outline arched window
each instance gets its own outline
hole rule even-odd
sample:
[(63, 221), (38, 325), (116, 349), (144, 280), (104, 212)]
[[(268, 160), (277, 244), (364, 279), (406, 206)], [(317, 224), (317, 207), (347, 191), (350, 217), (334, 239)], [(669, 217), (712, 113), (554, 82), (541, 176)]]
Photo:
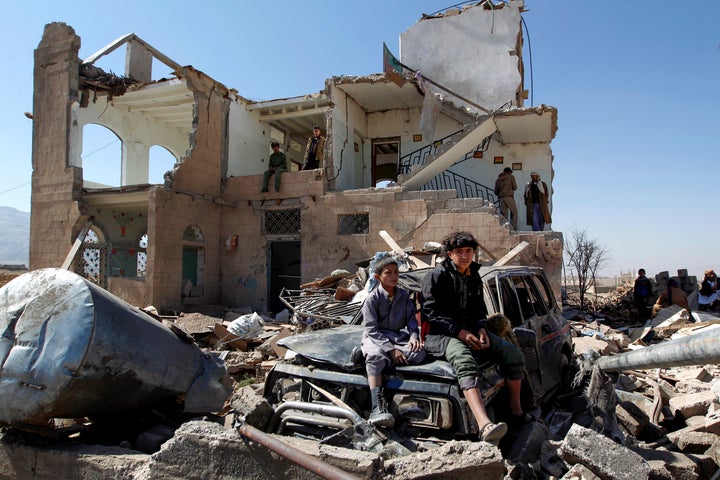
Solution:
[(151, 147), (149, 151), (149, 170), (148, 183), (153, 184), (163, 184), (165, 173), (172, 170), (177, 162), (177, 158), (168, 150), (164, 147), (157, 145)]
[(199, 227), (195, 225), (191, 225), (186, 228), (183, 235), (183, 240), (187, 241), (196, 242), (204, 242), (204, 236), (202, 231)]
[(76, 273), (101, 286), (106, 286), (108, 262), (109, 245), (105, 241), (105, 236), (102, 230), (98, 226), (93, 225), (88, 232), (83, 240), (82, 248), (76, 264)]
[(121, 139), (111, 130), (101, 125), (93, 124), (88, 124), (83, 127), (82, 137), (83, 141), (81, 158), (83, 171), (83, 182), (85, 187), (94, 188), (119, 187), (121, 182), (122, 144)]

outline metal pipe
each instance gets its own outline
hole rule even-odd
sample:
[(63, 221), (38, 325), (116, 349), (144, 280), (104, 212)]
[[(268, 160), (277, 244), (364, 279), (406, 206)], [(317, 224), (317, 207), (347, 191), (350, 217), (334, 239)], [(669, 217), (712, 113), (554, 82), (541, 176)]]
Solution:
[(329, 480), (360, 480), (360, 478), (303, 452), (247, 424), (243, 423), (237, 429), (240, 435), (267, 448), (311, 472)]
[(720, 363), (720, 343), (717, 330), (710, 330), (686, 337), (654, 345), (637, 350), (614, 355), (601, 357), (597, 360), (597, 364), (600, 369), (607, 372), (635, 369), (672, 367)]
[(270, 423), (268, 430), (271, 432), (275, 432), (283, 412), (290, 410), (315, 413), (332, 417), (346, 418), (356, 425), (364, 421), (356, 412), (338, 406), (319, 403), (290, 401), (283, 403), (276, 408)]
[(277, 429), (276, 433), (281, 434), (285, 431), (285, 428), (288, 423), (294, 423), (298, 424), (332, 428), (337, 430), (341, 430), (348, 427), (349, 424), (340, 419), (334, 419), (315, 416), (291, 415), (286, 415), (281, 419), (279, 429)]

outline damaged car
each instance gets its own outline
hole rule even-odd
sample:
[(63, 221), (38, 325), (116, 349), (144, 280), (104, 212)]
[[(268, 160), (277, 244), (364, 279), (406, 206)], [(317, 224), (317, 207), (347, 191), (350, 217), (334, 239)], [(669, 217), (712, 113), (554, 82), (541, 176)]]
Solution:
[[(338, 301), (329, 293), (314, 293), (305, 298), (297, 292), (284, 292), (285, 302), (297, 316), (325, 321), (335, 320), (341, 326), (311, 331), (282, 339), (279, 344), (290, 350), (283, 361), (277, 363), (269, 373), (265, 383), (264, 396), (274, 408), (274, 414), (267, 428), (269, 432), (320, 439), (327, 442), (364, 423), (371, 409), (371, 400), (360, 345), (363, 332), (361, 302)], [(489, 314), (502, 313), (510, 320), (517, 343), (525, 355), (527, 372), (523, 387), (523, 408), (541, 411), (568, 377), (572, 360), (569, 326), (562, 314), (546, 276), (540, 267), (492, 266), (481, 267), (485, 299)], [(467, 438), (477, 435), (477, 426), (458, 384), (451, 365), (444, 360), (430, 358), (420, 365), (397, 366), (383, 380), (390, 410), (395, 418), (395, 433), (415, 439), (444, 440)], [(490, 414), (499, 418), (506, 414), (504, 381), (496, 362), (483, 364), (482, 396)], [(433, 268), (401, 272), (399, 285), (416, 294), (420, 291), (422, 280)]]

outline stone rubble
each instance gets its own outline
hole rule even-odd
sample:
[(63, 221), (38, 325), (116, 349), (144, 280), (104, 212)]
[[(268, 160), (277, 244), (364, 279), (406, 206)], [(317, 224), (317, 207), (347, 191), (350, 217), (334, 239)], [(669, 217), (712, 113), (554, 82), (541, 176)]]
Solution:
[[(417, 479), (441, 478), (518, 479), (693, 479), (716, 478), (720, 456), (720, 365), (699, 365), (695, 366), (621, 372), (613, 382), (618, 401), (614, 414), (625, 441), (621, 444), (612, 440), (608, 433), (599, 433), (597, 419), (587, 410), (587, 403), (580, 393), (559, 399), (543, 420), (525, 425), (510, 445), (499, 449), (483, 442), (453, 441), (412, 453), (388, 448), (381, 454), (339, 448), (290, 437), (279, 437), (286, 443), (360, 478)], [(264, 317), (263, 332), (240, 343), (218, 336), (217, 324), (226, 327), (241, 314), (212, 305), (171, 319), (198, 343), (221, 354), (236, 388), (225, 409), (218, 414), (177, 424), (153, 424), (134, 438), (105, 446), (74, 441), (72, 434), (63, 442), (5, 428), (2, 432), (0, 454), (0, 478), (56, 478), (59, 470), (72, 469), (78, 478), (94, 479), (185, 478), (321, 478), (239, 435), (236, 427), (242, 422), (262, 430), (272, 414), (272, 408), (261, 395), (264, 375), (284, 353), (277, 339), (309, 328), (285, 314), (286, 322)], [(643, 347), (714, 326), (715, 313), (704, 314), (698, 323), (696, 317), (672, 307), (665, 309), (655, 319), (642, 323), (633, 317), (631, 289), (620, 287), (602, 306), (566, 307), (564, 314), (570, 321), (576, 356), (591, 352), (610, 355)]]

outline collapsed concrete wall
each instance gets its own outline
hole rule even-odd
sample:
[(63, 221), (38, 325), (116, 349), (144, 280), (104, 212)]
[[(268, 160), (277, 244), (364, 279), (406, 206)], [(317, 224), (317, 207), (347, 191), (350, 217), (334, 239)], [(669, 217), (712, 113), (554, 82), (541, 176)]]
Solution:
[[(400, 61), (410, 68), (420, 69), (423, 75), (464, 97), (490, 110), (496, 109), (509, 102), (518, 107), (523, 106), (524, 93), (523, 85), (521, 13), (524, 8), (524, 0), (512, 0), (506, 3), (482, 2), (482, 5), (471, 5), (461, 10), (450, 9), (441, 14), (421, 19), (400, 36)], [(447, 51), (451, 44), (452, 54)]]

